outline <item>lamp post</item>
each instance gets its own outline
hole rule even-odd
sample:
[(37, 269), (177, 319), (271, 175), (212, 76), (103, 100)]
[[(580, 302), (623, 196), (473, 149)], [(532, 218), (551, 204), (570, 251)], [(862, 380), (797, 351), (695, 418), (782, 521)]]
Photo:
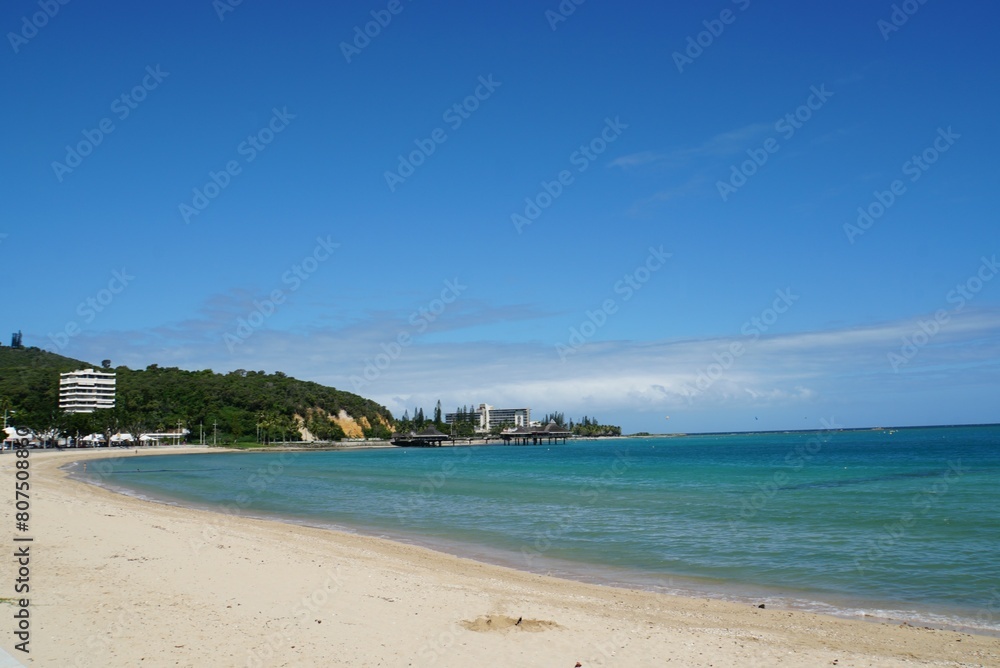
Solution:
[(3, 427), (5, 430), (8, 426), (8, 416), (17, 412), (10, 410), (10, 400), (6, 397), (2, 400), (3, 414)]

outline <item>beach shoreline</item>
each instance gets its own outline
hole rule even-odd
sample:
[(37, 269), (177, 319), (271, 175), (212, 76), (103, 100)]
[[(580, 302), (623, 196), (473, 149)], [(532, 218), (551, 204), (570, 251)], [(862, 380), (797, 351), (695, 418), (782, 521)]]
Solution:
[[(538, 575), (374, 537), (151, 502), (71, 479), (61, 467), (73, 461), (136, 456), (132, 450), (31, 451), (33, 563), (31, 601), (31, 657), (45, 665), (205, 665), (415, 665), (455, 666), (483, 662), (529, 666), (662, 665), (669, 658), (683, 665), (862, 665), (1000, 665), (1000, 639), (882, 622), (874, 623), (789, 610), (759, 609), (747, 604), (622, 589)], [(138, 452), (142, 455), (220, 452), (220, 448), (173, 446)], [(0, 474), (14, 483), (13, 455), (0, 456)], [(24, 663), (9, 631), (0, 646)]]
[[(906, 623), (917, 626), (981, 635), (1000, 637), (1000, 630), (986, 629), (961, 623), (962, 619), (973, 621), (972, 613), (944, 615), (940, 609), (915, 607), (901, 602), (859, 598), (827, 592), (797, 591), (784, 587), (779, 591), (773, 587), (745, 582), (720, 582), (675, 574), (649, 574), (602, 565), (557, 559), (543, 553), (533, 552), (529, 555), (492, 546), (471, 544), (439, 536), (432, 537), (403, 530), (337, 521), (319, 522), (314, 519), (253, 510), (238, 503), (214, 504), (175, 497), (165, 493), (145, 492), (89, 479), (79, 468), (72, 470), (72, 462), (61, 467), (70, 478), (144, 501), (217, 513), (234, 513), (243, 517), (373, 538), (419, 547), (459, 558), (580, 583), (699, 599), (703, 598), (755, 606), (763, 603), (768, 608), (816, 613), (868, 623)], [(183, 454), (245, 454), (262, 456), (267, 453), (335, 452), (373, 449), (361, 445), (357, 447), (314, 449), (276, 448), (256, 449), (211, 448)], [(140, 450), (128, 452), (128, 456), (156, 453)]]

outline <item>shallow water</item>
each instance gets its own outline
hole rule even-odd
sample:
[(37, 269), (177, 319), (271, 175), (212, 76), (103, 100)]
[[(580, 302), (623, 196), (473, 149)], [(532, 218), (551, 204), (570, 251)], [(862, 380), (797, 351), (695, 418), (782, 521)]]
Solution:
[(886, 430), (742, 434), (590, 441), (548, 446), (478, 446), (430, 449), (386, 449), (337, 452), (229, 453), (151, 457), (130, 454), (113, 466), (91, 463), (89, 479), (121, 490), (161, 500), (208, 507), (228, 506), (230, 512), (387, 536), (515, 567), (610, 584), (759, 601), (838, 614), (874, 615), (954, 627), (1000, 631), (1000, 426)]

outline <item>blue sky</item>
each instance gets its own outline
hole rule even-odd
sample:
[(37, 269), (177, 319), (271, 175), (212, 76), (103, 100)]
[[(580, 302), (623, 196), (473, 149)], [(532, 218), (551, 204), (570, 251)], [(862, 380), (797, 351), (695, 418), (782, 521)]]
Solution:
[(15, 1), (2, 8), (3, 174), (4, 324), (31, 344), (84, 360), (189, 368), (277, 370), (370, 396), (400, 415), (406, 407), (487, 403), (594, 416), (636, 432), (820, 428), (822, 418), (844, 426), (996, 422), (1000, 348), (997, 214), (988, 197), (998, 179), (996, 7), (970, 1), (802, 3), (746, 0), (667, 6), (657, 3), (557, 3), (373, 3), (153, 2), (104, 10), (91, 4)]

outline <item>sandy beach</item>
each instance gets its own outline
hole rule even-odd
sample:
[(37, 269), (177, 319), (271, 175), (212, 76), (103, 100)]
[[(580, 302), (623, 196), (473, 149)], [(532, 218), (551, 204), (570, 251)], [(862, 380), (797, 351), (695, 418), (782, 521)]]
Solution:
[[(8, 451), (0, 455), (0, 479), (5, 480), (9, 555), (30, 544), (30, 655), (16, 650), (16, 599), (17, 559), (4, 559), (2, 649), (26, 666), (538, 666), (562, 668), (606, 666), (1000, 666), (1000, 639), (886, 623), (873, 623), (703, 599), (686, 598), (585, 584), (517, 571), (380, 539), (146, 502), (68, 479), (59, 468), (73, 460), (135, 456), (129, 451), (30, 451), (30, 470), (30, 543), (14, 543), (14, 455)], [(203, 448), (170, 448), (141, 454), (192, 452)]]

